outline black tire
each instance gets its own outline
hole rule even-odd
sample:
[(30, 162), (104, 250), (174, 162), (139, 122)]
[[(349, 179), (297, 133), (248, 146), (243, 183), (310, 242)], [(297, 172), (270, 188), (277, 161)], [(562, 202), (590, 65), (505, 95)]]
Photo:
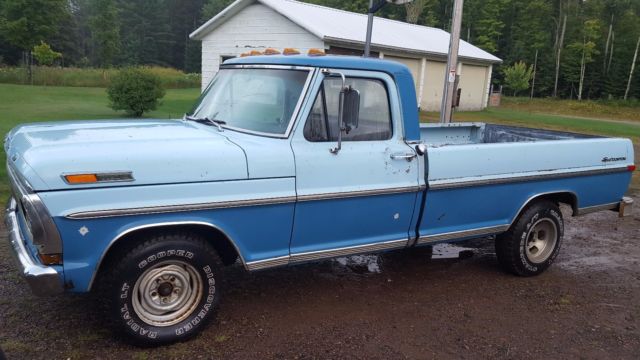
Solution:
[(504, 270), (519, 276), (535, 276), (545, 271), (553, 262), (560, 251), (564, 230), (564, 226), (562, 214), (557, 204), (547, 200), (540, 200), (528, 206), (522, 213), (508, 231), (496, 237), (495, 247), (498, 260)]
[[(100, 285), (100, 296), (105, 302), (108, 308), (109, 319), (115, 331), (131, 343), (141, 346), (154, 346), (186, 340), (200, 332), (212, 318), (219, 302), (222, 262), (213, 248), (199, 235), (183, 232), (150, 236), (134, 248), (122, 252), (118, 258), (111, 263)], [(176, 310), (161, 314), (162, 306), (175, 306)]]

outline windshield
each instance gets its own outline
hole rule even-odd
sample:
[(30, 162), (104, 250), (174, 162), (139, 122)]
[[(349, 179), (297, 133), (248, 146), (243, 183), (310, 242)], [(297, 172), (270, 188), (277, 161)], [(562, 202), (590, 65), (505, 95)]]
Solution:
[(271, 134), (285, 135), (293, 114), (301, 97), (302, 92), (310, 72), (306, 70), (251, 68), (223, 69), (219, 72), (197, 102), (189, 117), (214, 121), (228, 128)]

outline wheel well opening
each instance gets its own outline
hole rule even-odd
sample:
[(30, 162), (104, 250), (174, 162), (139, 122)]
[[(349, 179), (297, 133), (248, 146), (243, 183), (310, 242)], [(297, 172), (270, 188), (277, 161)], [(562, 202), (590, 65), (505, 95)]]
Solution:
[(574, 217), (577, 213), (578, 207), (578, 201), (577, 197), (575, 193), (569, 192), (557, 192), (559, 193), (542, 194), (531, 199), (525, 204), (518, 215), (526, 208), (532, 204), (537, 201), (544, 200), (548, 200), (553, 202), (559, 205), (562, 204), (566, 204), (572, 208), (572, 214)]
[(240, 257), (236, 248), (228, 237), (221, 231), (211, 226), (196, 224), (185, 224), (183, 225), (162, 225), (136, 230), (126, 234), (117, 239), (107, 251), (107, 253), (98, 265), (99, 266), (95, 277), (98, 278), (104, 270), (109, 268), (111, 264), (129, 250), (134, 248), (139, 243), (152, 236), (169, 232), (190, 232), (201, 236), (209, 242), (214, 248), (222, 260), (224, 265), (230, 265), (235, 263)]

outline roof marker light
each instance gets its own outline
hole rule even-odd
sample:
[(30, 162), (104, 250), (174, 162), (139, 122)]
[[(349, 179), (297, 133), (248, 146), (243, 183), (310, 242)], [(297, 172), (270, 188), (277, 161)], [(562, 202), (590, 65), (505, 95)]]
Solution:
[(297, 49), (293, 48), (286, 48), (283, 50), (283, 54), (286, 55), (299, 55), (300, 53), (301, 52)]
[(264, 55), (278, 55), (282, 53), (276, 49), (272, 48), (268, 48), (264, 50)]
[(249, 56), (254, 56), (263, 55), (263, 53), (257, 50), (252, 50), (251, 52), (250, 50)]
[(310, 56), (324, 56), (326, 55), (324, 50), (315, 48), (311, 48), (310, 50), (309, 48), (307, 55)]

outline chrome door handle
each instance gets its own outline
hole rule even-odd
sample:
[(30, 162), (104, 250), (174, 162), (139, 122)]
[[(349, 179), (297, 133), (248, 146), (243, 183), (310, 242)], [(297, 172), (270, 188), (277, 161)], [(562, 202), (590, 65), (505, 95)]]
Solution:
[(391, 159), (396, 160), (405, 160), (409, 161), (418, 156), (414, 153), (396, 153), (390, 155)]

